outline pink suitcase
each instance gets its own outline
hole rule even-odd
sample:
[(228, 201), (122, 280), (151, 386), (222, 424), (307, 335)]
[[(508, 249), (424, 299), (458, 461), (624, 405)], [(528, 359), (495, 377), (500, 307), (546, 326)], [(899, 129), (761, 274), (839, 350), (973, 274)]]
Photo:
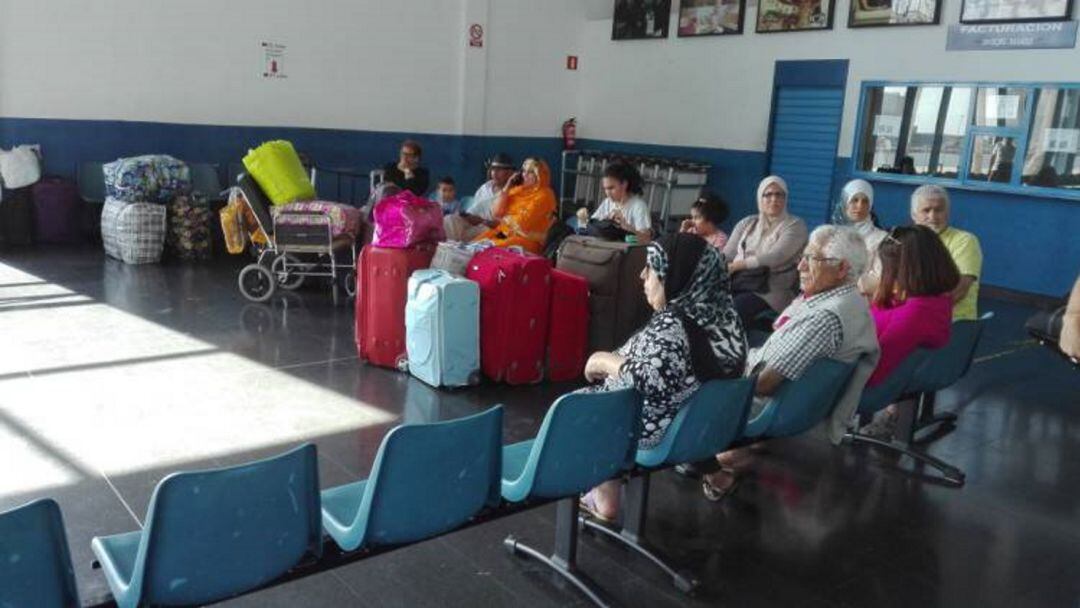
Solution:
[(404, 371), (407, 367), (405, 320), (405, 307), (407, 300), (407, 281), (414, 270), (428, 267), (435, 252), (435, 243), (423, 243), (409, 248), (384, 248), (367, 245), (361, 251), (358, 262), (357, 287), (355, 306), (355, 338), (360, 358), (376, 365)]
[(481, 325), (481, 368), (484, 374), (493, 380), (514, 384), (536, 383), (542, 381), (550, 310), (551, 264), (546, 258), (493, 247), (475, 255), (468, 265), (466, 276), (479, 284), (481, 295), (480, 313)]
[(549, 380), (557, 382), (580, 379), (586, 362), (589, 333), (589, 289), (588, 282), (585, 278), (556, 269), (551, 272), (551, 302), (549, 320), (547, 360), (547, 375)]

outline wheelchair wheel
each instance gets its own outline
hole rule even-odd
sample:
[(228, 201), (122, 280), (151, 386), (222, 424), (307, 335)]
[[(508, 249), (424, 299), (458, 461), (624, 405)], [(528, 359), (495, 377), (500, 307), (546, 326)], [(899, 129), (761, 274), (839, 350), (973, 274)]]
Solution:
[(269, 269), (256, 263), (245, 266), (241, 271), (238, 277), (238, 285), (241, 292), (246, 298), (254, 302), (266, 302), (273, 294), (276, 283), (274, 276)]
[[(284, 289), (292, 291), (298, 289), (304, 283), (305, 277), (301, 272), (305, 271), (309, 265), (301, 264), (298, 258), (291, 254), (281, 254), (274, 259), (271, 265), (271, 272), (276, 280), (278, 286)], [(288, 273), (284, 270), (286, 262), (287, 262), (289, 269)]]

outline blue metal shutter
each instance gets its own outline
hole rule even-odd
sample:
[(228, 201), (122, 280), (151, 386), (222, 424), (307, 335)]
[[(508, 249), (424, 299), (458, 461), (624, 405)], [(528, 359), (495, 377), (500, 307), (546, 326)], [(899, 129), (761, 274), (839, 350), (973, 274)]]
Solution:
[(773, 118), (770, 167), (770, 173), (778, 175), (787, 181), (790, 191), (788, 204), (789, 212), (805, 220), (810, 228), (828, 221), (833, 203), (831, 196), (842, 113), (844, 89), (839, 87), (781, 87), (778, 92)]

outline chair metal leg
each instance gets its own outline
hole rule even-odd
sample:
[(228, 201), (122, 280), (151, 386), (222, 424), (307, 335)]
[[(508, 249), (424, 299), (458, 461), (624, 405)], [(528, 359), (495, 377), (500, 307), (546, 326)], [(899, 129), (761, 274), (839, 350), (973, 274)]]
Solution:
[(623, 526), (621, 530), (616, 530), (590, 518), (579, 516), (584, 529), (600, 533), (635, 551), (651, 561), (671, 577), (676, 588), (687, 594), (692, 594), (701, 583), (692, 574), (678, 571), (668, 565), (658, 553), (644, 540), (644, 531), (646, 520), (650, 473), (630, 478), (626, 490), (626, 499), (623, 509)]
[(920, 463), (928, 465), (942, 473), (944, 480), (951, 485), (958, 487), (964, 486), (965, 480), (965, 474), (960, 469), (932, 456), (914, 450), (903, 443), (896, 441), (885, 441), (856, 433), (849, 432), (844, 435), (844, 443), (862, 443), (890, 450), (910, 457)]
[[(938, 437), (948, 432), (956, 424), (957, 416), (954, 412), (935, 413), (936, 393), (921, 393), (918, 398), (918, 411), (913, 436), (913, 442), (922, 443)], [(932, 433), (921, 434), (925, 429), (935, 429)]]
[(602, 592), (587, 576), (578, 569), (576, 564), (578, 523), (578, 499), (576, 496), (559, 501), (556, 506), (556, 529), (554, 550), (551, 556), (547, 556), (535, 549), (518, 541), (512, 534), (504, 540), (504, 546), (512, 556), (519, 554), (535, 559), (551, 568), (554, 572), (571, 583), (596, 605), (602, 607), (607, 607), (611, 605)]

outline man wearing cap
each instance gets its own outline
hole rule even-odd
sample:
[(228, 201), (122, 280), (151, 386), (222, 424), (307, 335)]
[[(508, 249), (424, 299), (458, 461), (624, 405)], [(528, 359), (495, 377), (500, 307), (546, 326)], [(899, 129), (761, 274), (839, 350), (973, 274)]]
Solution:
[(476, 191), (472, 203), (467, 210), (459, 214), (449, 215), (444, 218), (444, 225), (448, 240), (468, 242), (489, 228), (494, 228), (499, 224), (493, 213), (493, 204), (497, 197), (507, 186), (509, 179), (514, 173), (515, 165), (512, 159), (505, 153), (497, 153), (488, 160), (487, 165), (489, 179)]

